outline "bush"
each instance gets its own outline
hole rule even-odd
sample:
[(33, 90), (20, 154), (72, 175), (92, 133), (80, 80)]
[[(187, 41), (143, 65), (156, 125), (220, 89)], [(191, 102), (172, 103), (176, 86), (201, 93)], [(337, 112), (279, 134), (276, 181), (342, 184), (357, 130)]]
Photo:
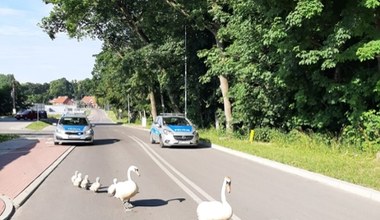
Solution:
[(264, 142), (270, 142), (271, 140), (271, 134), (270, 136), (271, 131), (270, 128), (258, 128), (254, 129), (255, 133), (254, 138), (255, 141)]
[(347, 126), (344, 130), (342, 135), (343, 141), (353, 145), (358, 146), (361, 151), (372, 153), (378, 152), (380, 149), (380, 133), (379, 129), (380, 121), (380, 113), (374, 110), (370, 110), (361, 114), (358, 121), (351, 125)]

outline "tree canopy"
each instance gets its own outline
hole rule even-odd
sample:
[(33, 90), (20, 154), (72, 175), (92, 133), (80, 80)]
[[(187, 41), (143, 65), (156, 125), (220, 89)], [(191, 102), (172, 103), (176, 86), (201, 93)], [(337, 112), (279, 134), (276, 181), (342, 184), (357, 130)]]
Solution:
[[(282, 1), (242, 0), (218, 0), (214, 1), (188, 0), (137, 1), (125, 0), (97, 1), (67, 0), (44, 0), (53, 6), (50, 15), (42, 19), (40, 26), (53, 38), (60, 32), (67, 32), (71, 37), (80, 39), (84, 37), (98, 38), (103, 41), (103, 50), (97, 57), (93, 77), (96, 94), (103, 103), (110, 103), (119, 108), (125, 108), (129, 96), (136, 110), (149, 112), (154, 117), (157, 112), (184, 111), (185, 101), (184, 97), (185, 89), (188, 95), (189, 117), (203, 126), (212, 126), (215, 120), (228, 128), (240, 129), (245, 132), (256, 127), (270, 127), (288, 130), (295, 129), (340, 133), (348, 126), (358, 124), (362, 115), (379, 110), (380, 72), (380, 0), (335, 0), (331, 1), (313, 0)], [(184, 86), (185, 56), (188, 69), (188, 88)], [(187, 31), (186, 48), (184, 34), (185, 26)]]

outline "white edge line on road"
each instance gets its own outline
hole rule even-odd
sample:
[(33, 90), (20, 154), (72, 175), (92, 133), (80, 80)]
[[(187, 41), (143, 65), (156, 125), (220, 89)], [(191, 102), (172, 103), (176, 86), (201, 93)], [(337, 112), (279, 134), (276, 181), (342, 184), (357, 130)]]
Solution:
[(212, 144), (212, 148), (217, 150), (231, 154), (236, 156), (250, 160), (263, 165), (277, 169), (282, 171), (300, 176), (310, 180), (316, 181), (320, 183), (352, 193), (380, 203), (380, 192), (373, 189), (364, 187), (340, 180), (309, 171), (284, 164), (267, 159), (248, 154), (231, 149), (223, 147), (218, 145)]
[(144, 145), (144, 144), (141, 140), (136, 137), (134, 137), (130, 136), (130, 138), (134, 140), (135, 142), (139, 144), (148, 155), (164, 172), (179, 186), (191, 197), (198, 203), (200, 203), (202, 200), (197, 196), (187, 187), (177, 178), (155, 157)]
[[(146, 143), (140, 139), (134, 136), (128, 136), (131, 138), (139, 144), (148, 154), (161, 168), (171, 179), (175, 182), (187, 193), (192, 197), (194, 201), (198, 203), (198, 204), (202, 202), (202, 200), (197, 196), (187, 187), (177, 178), (169, 171), (161, 164), (163, 163), (175, 173), (180, 177), (188, 184), (192, 187), (199, 193), (203, 196), (208, 200), (215, 200), (213, 197), (208, 194), (198, 186), (179, 171), (172, 166), (152, 149)], [(232, 219), (237, 220), (242, 220), (238, 217), (234, 213)], [(160, 163), (158, 159), (162, 161)]]

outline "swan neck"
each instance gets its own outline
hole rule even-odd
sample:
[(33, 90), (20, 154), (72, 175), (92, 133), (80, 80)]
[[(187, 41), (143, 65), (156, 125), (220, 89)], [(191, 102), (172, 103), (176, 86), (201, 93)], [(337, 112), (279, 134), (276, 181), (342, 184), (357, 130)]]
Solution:
[(128, 172), (127, 176), (129, 181), (130, 179), (131, 181), (131, 171), (133, 170), (129, 169)]
[(226, 193), (225, 195), (226, 189), (226, 181), (224, 181), (222, 186), (221, 193), (221, 199), (222, 203), (227, 203), (226, 198)]

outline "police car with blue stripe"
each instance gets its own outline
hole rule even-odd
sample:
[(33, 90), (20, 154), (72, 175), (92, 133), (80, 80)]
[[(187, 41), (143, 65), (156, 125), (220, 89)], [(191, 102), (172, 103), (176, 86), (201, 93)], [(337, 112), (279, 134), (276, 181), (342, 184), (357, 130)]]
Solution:
[(183, 146), (198, 146), (199, 142), (199, 135), (194, 126), (189, 119), (188, 119), (182, 114), (170, 113), (161, 114), (157, 116), (151, 127), (150, 132), (150, 143), (160, 143), (160, 147)]
[(65, 143), (85, 143), (92, 144), (94, 139), (94, 132), (93, 127), (95, 126), (91, 124), (85, 114), (81, 113), (68, 113), (70, 114), (65, 114), (61, 117), (56, 125), (54, 136), (54, 144)]

